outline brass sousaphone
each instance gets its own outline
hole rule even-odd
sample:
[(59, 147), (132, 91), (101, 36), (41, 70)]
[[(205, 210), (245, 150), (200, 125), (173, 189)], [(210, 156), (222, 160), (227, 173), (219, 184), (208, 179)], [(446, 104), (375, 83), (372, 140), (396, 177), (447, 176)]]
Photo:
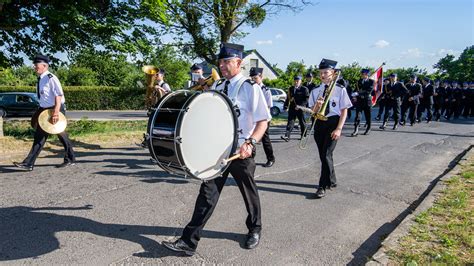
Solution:
[(159, 90), (155, 90), (154, 85), (154, 84), (156, 80), (156, 74), (160, 71), (158, 70), (160, 69), (155, 66), (151, 65), (146, 65), (142, 67), (142, 71), (145, 73), (146, 77), (146, 90), (145, 103), (145, 107), (148, 109), (152, 107), (161, 97), (161, 91)]

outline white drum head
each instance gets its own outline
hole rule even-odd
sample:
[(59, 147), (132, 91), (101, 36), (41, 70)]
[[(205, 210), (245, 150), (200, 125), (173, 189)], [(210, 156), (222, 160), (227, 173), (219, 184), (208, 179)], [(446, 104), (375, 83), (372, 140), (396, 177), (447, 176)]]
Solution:
[(222, 160), (230, 157), (236, 132), (234, 116), (231, 107), (223, 96), (215, 92), (205, 92), (196, 96), (187, 107), (189, 108), (187, 112), (183, 113), (183, 117), (178, 135), (181, 139), (180, 149), (183, 163), (193, 175), (203, 180), (209, 179), (215, 177), (220, 174), (225, 167), (221, 166)]

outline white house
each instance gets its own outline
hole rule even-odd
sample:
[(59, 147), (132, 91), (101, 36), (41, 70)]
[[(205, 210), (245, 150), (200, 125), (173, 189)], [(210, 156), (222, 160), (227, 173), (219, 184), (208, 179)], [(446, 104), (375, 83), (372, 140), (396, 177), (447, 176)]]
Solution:
[[(272, 67), (264, 58), (262, 55), (255, 50), (249, 50), (244, 52), (243, 57), (243, 61), (241, 65), (242, 71), (243, 76), (249, 76), (250, 69), (253, 67), (263, 68), (263, 77), (272, 80), (278, 78), (278, 74)], [(211, 74), (211, 66), (205, 62), (200, 63), (203, 67), (204, 76), (206, 77)]]

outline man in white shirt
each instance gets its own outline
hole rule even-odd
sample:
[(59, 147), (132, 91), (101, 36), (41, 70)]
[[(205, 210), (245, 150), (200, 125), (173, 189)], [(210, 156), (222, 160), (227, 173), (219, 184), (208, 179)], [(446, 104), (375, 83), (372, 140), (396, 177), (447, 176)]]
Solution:
[[(327, 121), (319, 120), (315, 123), (314, 134), (314, 138), (318, 148), (319, 155), (321, 162), (321, 171), (319, 185), (316, 194), (317, 199), (326, 196), (326, 189), (337, 186), (333, 160), (333, 152), (340, 136), (347, 116), (347, 109), (353, 106), (346, 90), (343, 86), (336, 84), (334, 87), (329, 99), (325, 114)], [(313, 90), (310, 96), (308, 105), (316, 113), (319, 111), (324, 101), (328, 96), (329, 90), (329, 86), (336, 77), (336, 73), (335, 69), (337, 62), (332, 60), (323, 59), (319, 65), (321, 85)]]
[[(39, 100), (40, 107), (36, 113), (32, 118), (32, 120), (37, 119), (37, 115), (46, 109), (53, 109), (52, 124), (55, 124), (59, 118), (59, 112), (65, 113), (65, 99), (61, 84), (56, 76), (48, 71), (50, 60), (48, 56), (42, 55), (37, 55), (33, 60), (35, 72), (38, 74), (37, 92), (37, 96)], [(36, 128), (32, 147), (26, 158), (20, 163), (14, 161), (14, 166), (25, 170), (32, 171), (36, 160), (44, 145), (49, 135), (34, 121), (31, 124), (36, 124)], [(64, 162), (56, 167), (60, 168), (71, 166), (75, 164), (75, 157), (72, 145), (68, 137), (68, 135), (65, 131), (58, 134), (58, 138), (63, 145), (65, 150)]]
[(241, 69), (243, 46), (234, 44), (222, 43), (218, 57), (220, 70), (224, 78), (216, 82), (215, 88), (228, 96), (238, 109), (239, 134), (238, 139), (240, 159), (232, 161), (221, 177), (202, 183), (201, 188), (195, 206), (194, 212), (191, 220), (184, 229), (181, 237), (173, 242), (163, 242), (162, 244), (167, 248), (185, 255), (191, 256), (195, 253), (202, 230), (215, 209), (220, 195), (229, 173), (233, 176), (243, 197), (248, 214), (246, 224), (249, 231), (245, 240), (244, 247), (248, 249), (254, 249), (259, 243), (262, 226), (261, 221), (261, 207), (257, 187), (254, 179), (255, 165), (254, 159), (256, 142), (260, 140), (264, 134), (271, 116), (267, 107), (264, 96), (260, 87), (241, 74)]
[[(273, 106), (272, 94), (269, 88), (268, 89), (264, 83), (263, 85), (263, 68), (258, 68), (252, 67), (250, 70), (250, 76), (255, 83), (260, 86), (264, 95), (267, 105), (269, 111)], [(269, 133), (270, 122), (269, 121), (267, 129), (264, 134), (261, 141), (262, 141), (263, 148), (266, 155), (267, 161), (262, 167), (270, 167), (275, 163), (275, 159)]]

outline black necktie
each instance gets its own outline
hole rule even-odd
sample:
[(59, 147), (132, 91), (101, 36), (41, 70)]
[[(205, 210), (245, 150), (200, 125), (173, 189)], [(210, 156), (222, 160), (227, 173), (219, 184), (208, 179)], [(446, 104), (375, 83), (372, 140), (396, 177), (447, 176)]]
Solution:
[(230, 82), (228, 79), (225, 83), (224, 90), (223, 88), (223, 93), (226, 95), (228, 95), (228, 86), (230, 83)]
[(39, 88), (40, 84), (40, 80), (41, 78), (42, 77), (38, 76), (37, 81), (37, 97), (39, 101), (40, 97), (40, 86)]
[[(325, 85), (324, 94), (323, 94), (325, 97), (325, 101), (326, 99), (329, 95), (326, 95), (327, 91), (327, 90), (329, 87), (329, 85)], [(329, 114), (330, 108), (330, 106), (329, 101), (327, 107), (325, 111), (325, 116)]]

